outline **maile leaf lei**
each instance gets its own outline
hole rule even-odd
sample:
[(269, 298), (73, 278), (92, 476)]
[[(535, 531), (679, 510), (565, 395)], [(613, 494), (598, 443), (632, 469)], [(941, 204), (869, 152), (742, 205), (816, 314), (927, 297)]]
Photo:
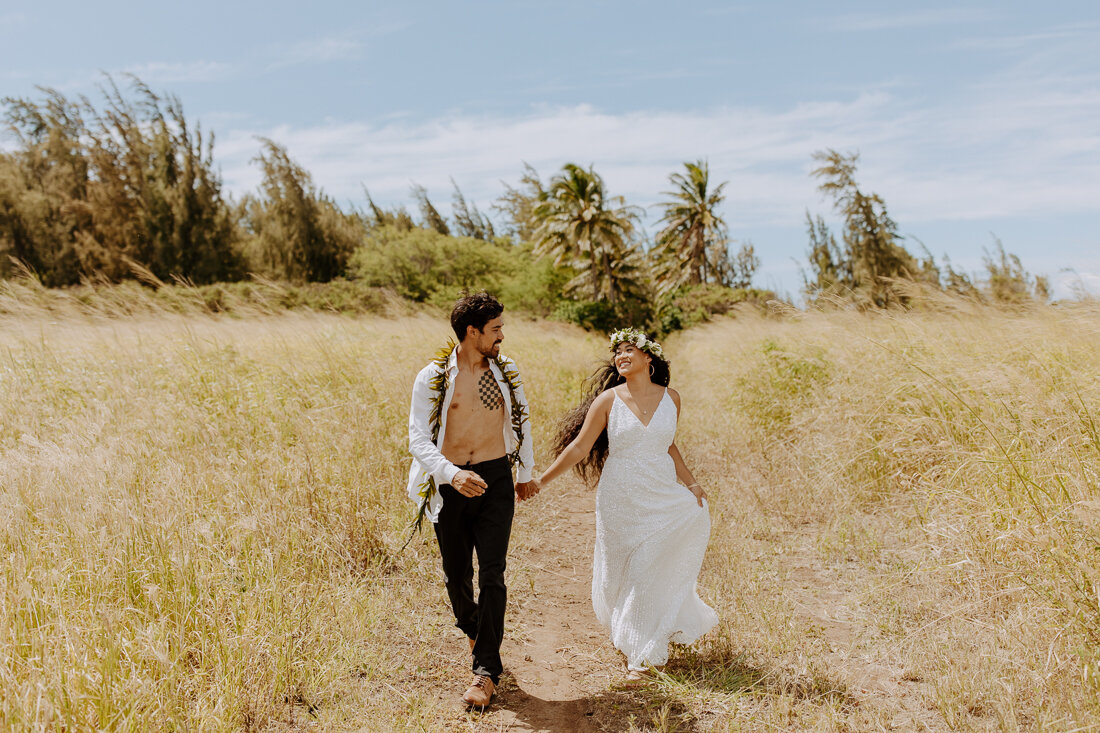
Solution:
[[(432, 442), (437, 443), (440, 429), (444, 401), (449, 384), (447, 368), (450, 357), (456, 346), (455, 342), (449, 339), (447, 345), (438, 351), (432, 362), (437, 368), (437, 372), (429, 383), (432, 393), (432, 401), (429, 413), (429, 426)], [(494, 360), (508, 387), (511, 407), (510, 417), (516, 440), (516, 448), (508, 456), (510, 464), (513, 468), (520, 459), (520, 453), (524, 440), (523, 427), (528, 418), (527, 409), (517, 398), (517, 392), (521, 383), (518, 371), (508, 368), (503, 358), (498, 355)], [(431, 499), (438, 490), (433, 476), (429, 475), (418, 488), (420, 503), (417, 513), (411, 524), (412, 534), (419, 533)]]

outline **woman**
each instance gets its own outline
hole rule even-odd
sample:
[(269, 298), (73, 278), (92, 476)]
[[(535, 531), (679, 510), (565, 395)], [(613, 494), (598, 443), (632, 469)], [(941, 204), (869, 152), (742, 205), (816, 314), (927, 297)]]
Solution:
[(698, 597), (695, 586), (707, 544), (710, 526), (705, 493), (685, 464), (674, 440), (680, 407), (679, 393), (667, 387), (671, 374), (659, 343), (630, 327), (611, 334), (612, 360), (592, 377), (588, 397), (562, 421), (556, 443), (557, 458), (538, 480), (543, 485), (574, 466), (583, 478), (598, 477), (592, 593), (594, 611), (601, 623), (610, 629), (613, 644), (627, 657), (628, 679), (640, 682), (650, 669), (668, 661), (668, 642), (691, 643), (717, 623), (717, 614)]

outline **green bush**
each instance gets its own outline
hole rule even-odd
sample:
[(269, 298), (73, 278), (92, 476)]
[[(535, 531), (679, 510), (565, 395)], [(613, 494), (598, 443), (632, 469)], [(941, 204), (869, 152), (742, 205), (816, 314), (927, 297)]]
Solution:
[(564, 300), (559, 303), (552, 315), (554, 319), (576, 324), (588, 330), (605, 333), (627, 326), (632, 326), (651, 333), (656, 333), (652, 304), (647, 301), (635, 299), (627, 299), (614, 304), (603, 301), (576, 301)]
[(550, 317), (562, 303), (569, 302), (562, 295), (565, 284), (575, 276), (575, 272), (569, 268), (555, 266), (551, 258), (536, 259), (532, 253), (532, 246), (528, 242), (516, 246), (513, 256), (518, 260), (515, 272), (503, 282), (497, 295), (506, 308), (525, 312), (541, 317)]
[(449, 309), (462, 290), (486, 290), (497, 296), (507, 309), (544, 317), (551, 316), (563, 302), (562, 287), (575, 275), (569, 269), (555, 266), (549, 258), (535, 259), (529, 243), (514, 244), (504, 237), (489, 241), (468, 237), (449, 236), (431, 229), (416, 227), (410, 229), (384, 225), (371, 231), (365, 243), (350, 257), (348, 277), (370, 286), (389, 289), (405, 298)]
[(262, 167), (261, 197), (246, 196), (238, 210), (244, 237), (242, 246), (252, 271), (272, 279), (299, 282), (328, 282), (344, 274), (349, 256), (365, 237), (366, 229), (360, 216), (345, 213), (315, 186), (309, 173), (290, 158), (286, 148), (270, 140), (263, 140), (263, 150), (255, 160)]
[(820, 348), (804, 348), (802, 353), (785, 348), (770, 338), (761, 344), (761, 360), (739, 381), (735, 396), (745, 413), (761, 428), (769, 432), (782, 431), (789, 427), (793, 415), (812, 401), (819, 387), (829, 381), (831, 365)]
[(731, 288), (716, 284), (703, 284), (681, 287), (672, 294), (659, 310), (657, 328), (661, 334), (688, 328), (711, 319), (715, 316), (729, 313), (737, 304), (750, 303), (763, 307), (767, 301), (775, 297), (772, 292), (753, 288)]
[(554, 319), (576, 324), (588, 330), (609, 332), (614, 329), (618, 323), (619, 319), (615, 309), (609, 304), (603, 301), (562, 301), (556, 308), (552, 316)]
[(372, 286), (391, 289), (402, 296), (418, 302), (432, 302), (451, 299), (462, 289), (499, 291), (503, 282), (520, 268), (511, 245), (504, 242), (488, 242), (468, 237), (452, 237), (429, 229), (417, 228), (402, 230), (392, 226), (384, 226), (371, 231), (365, 244), (354, 252), (349, 262), (348, 273), (350, 277)]

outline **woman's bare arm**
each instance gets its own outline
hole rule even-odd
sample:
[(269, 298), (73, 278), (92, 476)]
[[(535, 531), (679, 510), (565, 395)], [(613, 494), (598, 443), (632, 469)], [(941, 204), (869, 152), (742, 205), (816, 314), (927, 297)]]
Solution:
[(539, 483), (544, 484), (572, 468), (590, 453), (596, 440), (606, 427), (611, 402), (614, 396), (609, 389), (598, 396), (589, 409), (578, 435), (562, 452), (539, 478)]
[[(683, 483), (696, 498), (699, 506), (703, 506), (703, 499), (707, 498), (707, 494), (700, 486), (687, 466), (674, 441), (668, 451), (674, 463), (677, 478)], [(668, 391), (677, 408), (677, 417), (679, 418), (681, 403), (679, 394), (669, 387)]]

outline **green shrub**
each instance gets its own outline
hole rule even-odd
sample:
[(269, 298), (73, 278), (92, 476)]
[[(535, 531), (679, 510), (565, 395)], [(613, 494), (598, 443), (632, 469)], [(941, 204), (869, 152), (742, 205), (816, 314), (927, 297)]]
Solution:
[(618, 323), (618, 317), (614, 308), (609, 304), (603, 301), (562, 301), (556, 308), (553, 314), (554, 319), (576, 324), (588, 330), (601, 331), (612, 331)]
[(372, 286), (391, 289), (398, 294), (418, 302), (452, 301), (459, 290), (466, 289), (498, 292), (503, 282), (519, 269), (519, 262), (512, 251), (512, 245), (504, 242), (488, 242), (468, 237), (452, 237), (429, 229), (417, 228), (402, 230), (392, 226), (384, 226), (371, 231), (365, 244), (354, 252), (350, 260), (348, 271), (350, 277)]
[(690, 327), (709, 320), (715, 316), (728, 313), (739, 303), (750, 303), (763, 307), (766, 302), (775, 297), (772, 292), (753, 288), (731, 288), (716, 284), (702, 284), (682, 287), (674, 292), (659, 310), (657, 326), (660, 333), (665, 334)]
[(759, 427), (769, 431), (784, 430), (789, 426), (793, 415), (811, 402), (817, 388), (828, 380), (830, 373), (830, 366), (823, 351), (817, 348), (809, 348), (802, 353), (785, 349), (772, 339), (766, 339), (761, 345), (761, 357), (756, 366), (740, 379), (735, 394), (742, 408)]
[(550, 317), (562, 303), (569, 302), (562, 295), (565, 284), (575, 276), (575, 272), (569, 268), (555, 266), (551, 258), (535, 259), (532, 253), (532, 246), (528, 242), (516, 246), (513, 255), (517, 261), (516, 270), (501, 285), (497, 296), (508, 309), (517, 310), (541, 317)]

